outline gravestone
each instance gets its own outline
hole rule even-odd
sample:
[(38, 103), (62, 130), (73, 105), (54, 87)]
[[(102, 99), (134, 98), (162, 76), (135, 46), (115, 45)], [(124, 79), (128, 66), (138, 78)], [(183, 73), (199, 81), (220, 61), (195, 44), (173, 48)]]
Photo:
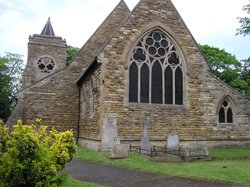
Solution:
[(172, 134), (168, 136), (167, 135), (166, 144), (167, 149), (175, 150), (179, 150), (180, 145), (180, 141), (179, 136), (175, 134)]
[(120, 144), (120, 138), (118, 137), (117, 136), (114, 140), (115, 144), (113, 148), (112, 149), (111, 154), (111, 158), (116, 159), (120, 158), (124, 158), (128, 157), (128, 151), (125, 146), (121, 145)]
[(148, 120), (144, 120), (142, 123), (143, 133), (143, 137), (141, 139), (141, 145), (140, 143), (141, 148), (141, 152), (142, 154), (146, 154), (150, 153), (151, 149), (151, 144), (150, 144), (147, 130), (149, 126), (149, 122)]
[(115, 145), (117, 142), (113, 140), (118, 137), (117, 132), (117, 118), (113, 116), (105, 116), (103, 121), (102, 130), (102, 136), (101, 147), (102, 151), (111, 151), (112, 149)]
[(191, 157), (197, 158), (201, 158), (208, 157), (209, 155), (207, 144), (207, 142), (205, 141), (200, 142), (196, 141), (185, 145), (182, 145), (180, 148), (180, 152), (183, 156), (193, 158)]

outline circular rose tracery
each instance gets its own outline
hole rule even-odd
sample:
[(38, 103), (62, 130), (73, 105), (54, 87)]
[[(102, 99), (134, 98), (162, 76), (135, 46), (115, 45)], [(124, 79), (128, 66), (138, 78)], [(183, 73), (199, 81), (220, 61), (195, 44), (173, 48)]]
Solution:
[(53, 59), (49, 57), (42, 57), (38, 60), (37, 64), (38, 68), (39, 68), (40, 72), (45, 73), (49, 73), (54, 69), (55, 65), (55, 63)]

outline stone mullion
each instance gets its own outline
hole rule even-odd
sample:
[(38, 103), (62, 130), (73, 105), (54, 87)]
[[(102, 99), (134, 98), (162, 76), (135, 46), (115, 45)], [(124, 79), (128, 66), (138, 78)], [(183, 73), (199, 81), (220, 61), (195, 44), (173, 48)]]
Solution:
[(152, 98), (152, 69), (154, 62), (150, 63), (149, 61), (149, 103), (153, 103), (151, 102)]
[(177, 69), (172, 68), (173, 74), (172, 73), (173, 78), (172, 80), (173, 82), (173, 86), (172, 84), (173, 88), (173, 105), (177, 104), (175, 102), (175, 70)]
[(142, 64), (138, 66), (138, 103), (140, 103), (141, 87), (141, 68)]

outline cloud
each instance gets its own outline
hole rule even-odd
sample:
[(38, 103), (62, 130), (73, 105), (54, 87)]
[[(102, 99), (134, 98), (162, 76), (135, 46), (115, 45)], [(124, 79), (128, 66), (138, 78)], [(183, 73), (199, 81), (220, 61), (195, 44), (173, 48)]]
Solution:
[[(103, 1), (97, 0), (61, 0), (60, 2), (48, 0), (7, 0), (0, 0), (0, 56), (5, 51), (27, 55), (28, 35), (40, 34), (48, 18), (51, 17), (52, 25), (56, 35), (65, 38), (69, 44), (80, 48), (94, 32), (119, 2), (121, 0), (107, 0)], [(191, 0), (187, 1), (183, 0), (172, 0), (178, 11), (184, 20), (194, 37), (199, 43), (213, 45), (227, 50), (233, 54), (236, 54), (238, 58), (247, 58), (250, 54), (245, 50), (250, 48), (249, 36), (244, 38), (235, 35), (236, 29), (239, 28), (237, 17), (243, 15), (242, 6), (248, 4), (249, 0)], [(125, 0), (131, 10), (140, 0)]]

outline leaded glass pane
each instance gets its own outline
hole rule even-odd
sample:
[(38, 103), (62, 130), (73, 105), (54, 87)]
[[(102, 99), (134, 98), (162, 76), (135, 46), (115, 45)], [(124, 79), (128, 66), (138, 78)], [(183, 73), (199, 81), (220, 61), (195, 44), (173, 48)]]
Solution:
[(130, 65), (129, 74), (129, 102), (138, 102), (138, 69), (135, 63), (132, 63), (131, 67)]
[(141, 82), (140, 87), (141, 85), (140, 90), (140, 102), (143, 103), (148, 103), (149, 101), (149, 71), (148, 66), (144, 63), (141, 68), (141, 76), (140, 80)]
[(175, 104), (180, 105), (184, 104), (183, 103), (183, 84), (182, 80), (183, 80), (182, 76), (182, 72), (180, 68), (179, 67), (176, 69), (175, 76)]
[[(133, 50), (130, 57), (131, 61), (129, 71), (129, 102), (154, 103), (163, 103), (163, 96), (166, 104), (172, 104), (183, 105), (183, 75), (182, 68), (181, 59), (174, 45), (168, 37), (160, 30), (155, 30), (155, 31), (148, 33), (139, 40)], [(163, 73), (162, 69), (165, 69), (164, 74)], [(164, 85), (162, 83), (164, 77)], [(175, 76), (175, 80), (173, 79)]]
[(221, 107), (219, 111), (219, 123), (225, 123), (225, 112), (223, 107)]
[(169, 63), (173, 65), (178, 65), (179, 63), (179, 59), (177, 57), (176, 53), (172, 53), (169, 59)]
[(154, 40), (150, 37), (146, 39), (146, 43), (149, 47), (150, 46), (154, 44)]
[(165, 70), (165, 77), (164, 75), (165, 79), (165, 103), (168, 104), (173, 104), (173, 74), (171, 68), (168, 66)]
[(161, 35), (158, 33), (154, 33), (153, 35), (153, 39), (156, 41), (160, 41), (161, 39)]
[(152, 71), (152, 93), (151, 102), (154, 103), (162, 103), (162, 70), (159, 62), (157, 61), (156, 61), (153, 66)]
[(226, 100), (223, 102), (223, 106), (226, 107), (227, 107), (228, 103)]
[(165, 39), (164, 38), (161, 42), (161, 46), (165, 48), (168, 47), (168, 41)]
[(228, 108), (227, 113), (227, 123), (233, 123), (233, 116), (232, 109), (230, 108)]

